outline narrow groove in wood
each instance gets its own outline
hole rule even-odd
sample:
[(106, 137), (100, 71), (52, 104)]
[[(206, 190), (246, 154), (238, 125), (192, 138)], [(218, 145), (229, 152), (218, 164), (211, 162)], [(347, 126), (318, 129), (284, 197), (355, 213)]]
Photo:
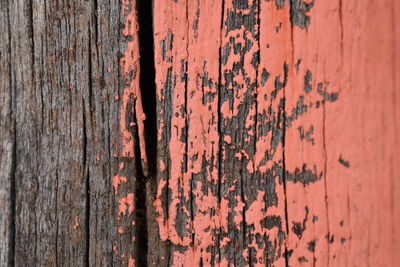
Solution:
[[(15, 120), (12, 118), (13, 129), (13, 133), (12, 156), (12, 163), (10, 177), (10, 202), (9, 207), (10, 211), (9, 220), (9, 224), (8, 247), (8, 266), (14, 266), (15, 250), (15, 246), (16, 242), (15, 237), (16, 228), (15, 224), (16, 218), (16, 193), (15, 178), (17, 162), (17, 155), (16, 146), (17, 144)], [(10, 87), (10, 91), (11, 89), (13, 87)]]
[(219, 54), (219, 64), (218, 91), (218, 130), (219, 140), (218, 167), (218, 201), (220, 204), (221, 200), (221, 189), (222, 169), (222, 165), (221, 167), (222, 159), (222, 135), (221, 137), (222, 129), (222, 114), (221, 110), (222, 102), (222, 98), (221, 94), (222, 90), (222, 40), (223, 33), (224, 19), (224, 11), (225, 1), (222, 1), (222, 8), (221, 23), (220, 28), (221, 28)]
[(284, 194), (284, 207), (285, 221), (286, 235), (284, 258), (285, 256), (285, 267), (289, 267), (289, 257), (290, 257), (287, 244), (288, 237), (289, 231), (288, 210), (287, 196), (286, 181), (286, 165), (285, 150), (286, 128), (286, 103), (285, 86), (283, 89), (283, 121), (282, 125), (283, 129), (282, 152), (282, 179)]
[[(218, 121), (217, 130), (219, 138), (218, 143), (218, 159), (217, 163), (218, 169), (218, 184), (217, 191), (218, 205), (220, 209), (221, 203), (222, 195), (221, 197), (222, 177), (222, 144), (223, 140), (221, 135), (222, 131), (222, 114), (221, 110), (222, 102), (221, 92), (222, 80), (222, 41), (224, 21), (224, 13), (225, 1), (223, 0), (221, 6), (222, 13), (221, 17), (220, 28), (220, 39), (218, 55), (219, 56), (218, 61), (219, 59), (218, 72), (218, 103), (217, 101), (218, 108), (218, 112), (217, 117)], [(219, 227), (217, 243), (218, 249), (218, 261), (221, 262), (221, 238), (222, 226)]]
[(155, 74), (154, 57), (153, 21), (153, 8), (152, 1), (144, 0), (138, 0), (137, 3), (139, 30), (138, 34), (139, 38), (140, 60), (140, 87), (144, 112), (146, 116), (145, 125), (145, 131), (146, 151), (148, 158), (148, 173), (150, 178), (154, 180), (156, 175), (157, 167), (156, 163), (157, 147), (157, 118)]
[[(140, 88), (142, 99), (144, 113), (146, 117), (144, 122), (145, 128), (145, 134), (146, 152), (148, 160), (147, 171), (147, 175), (144, 171), (140, 162), (135, 163), (138, 169), (138, 181), (136, 187), (137, 233), (136, 237), (137, 241), (136, 245), (138, 258), (137, 261), (138, 266), (148, 266), (147, 260), (149, 251), (148, 244), (148, 228), (147, 221), (155, 218), (148, 218), (147, 207), (146, 185), (149, 181), (151, 186), (155, 188), (155, 183), (157, 168), (156, 162), (157, 152), (157, 117), (155, 76), (154, 55), (153, 24), (153, 5), (152, 1), (144, 0), (137, 0), (137, 12), (139, 28), (138, 36), (139, 38), (139, 50), (140, 58), (139, 62), (140, 68)], [(140, 151), (138, 148), (137, 152), (140, 156)], [(137, 159), (142, 158), (138, 155)]]
[[(89, 258), (90, 238), (90, 182), (89, 169), (87, 159), (87, 148), (88, 144), (87, 135), (87, 126), (86, 113), (85, 102), (83, 99), (82, 103), (83, 109), (83, 130), (82, 128), (83, 134), (83, 160), (85, 183), (85, 226), (84, 224), (85, 230), (85, 251), (84, 260), (85, 266), (90, 266)], [(91, 62), (89, 59), (89, 73), (91, 73)], [(89, 89), (92, 85), (91, 79), (89, 79)]]
[(9, 82), (10, 102), (9, 106), (11, 123), (12, 123), (12, 136), (13, 140), (12, 147), (12, 157), (10, 177), (10, 188), (9, 197), (10, 195), (9, 209), (10, 209), (8, 221), (9, 225), (8, 226), (9, 233), (7, 238), (8, 238), (8, 257), (7, 261), (8, 266), (14, 266), (15, 250), (15, 246), (16, 242), (15, 237), (16, 228), (15, 224), (16, 218), (16, 190), (15, 179), (17, 163), (17, 145), (16, 128), (16, 124), (14, 110), (15, 106), (14, 99), (14, 95), (12, 83), (12, 50), (11, 43), (12, 39), (11, 30), (11, 25), (9, 3), (7, 0), (7, 11), (8, 41), (9, 67)]

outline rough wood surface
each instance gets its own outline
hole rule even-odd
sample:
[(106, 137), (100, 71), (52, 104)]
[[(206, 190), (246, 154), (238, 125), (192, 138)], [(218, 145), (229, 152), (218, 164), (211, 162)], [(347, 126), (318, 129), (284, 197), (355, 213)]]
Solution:
[(398, 106), (398, 69), (395, 64), (399, 46), (396, 32), (395, 1), (383, 1), (372, 4), (358, 1), (246, 1), (168, 1), (156, 0), (154, 7), (154, 24), (158, 127), (158, 187), (155, 205), (161, 238), (167, 246), (160, 254), (166, 265), (181, 266), (366, 266), (394, 266), (399, 259), (396, 253), (398, 233), (394, 226), (398, 218), (397, 192), (392, 188), (398, 183), (399, 173), (395, 166), (400, 164), (396, 151)]
[(0, 266), (235, 266), (396, 266), (400, 261), (400, 231), (396, 224), (400, 219), (400, 128), (400, 49), (399, 4), (394, 0), (372, 1), (344, 0), (121, 0), (117, 1), (91, 0), (64, 1), (56, 0), (2, 0), (0, 4)]
[(1, 239), (0, 243), (1, 265), (25, 266), (28, 262), (37, 266), (124, 266), (138, 262), (145, 262), (146, 254), (137, 255), (137, 235), (135, 201), (137, 179), (143, 179), (140, 155), (145, 159), (145, 153), (140, 153), (138, 136), (143, 129), (143, 115), (139, 90), (139, 52), (137, 30), (136, 5), (134, 1), (97, 1), (1, 1), (1, 145)]

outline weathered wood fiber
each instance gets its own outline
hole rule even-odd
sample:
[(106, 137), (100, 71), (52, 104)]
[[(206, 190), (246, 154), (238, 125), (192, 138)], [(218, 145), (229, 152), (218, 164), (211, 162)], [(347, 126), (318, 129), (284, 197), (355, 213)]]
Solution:
[(235, 266), (396, 266), (400, 259), (400, 231), (396, 224), (400, 219), (400, 157), (397, 150), (400, 145), (400, 48), (399, 5), (396, 0), (369, 1), (275, 0), (124, 0), (116, 1), (94, 0), (61, 1), (57, 0), (2, 0), (0, 4), (0, 266)]
[(0, 218), (0, 261), (4, 266), (13, 264), (12, 256), (14, 253), (13, 243), (14, 237), (14, 208), (15, 204), (14, 199), (15, 145), (14, 130), (15, 132), (15, 122), (12, 118), (11, 76), (11, 57), (10, 52), (11, 46), (9, 37), (10, 31), (8, 7), (4, 2), (0, 2), (0, 35), (1, 39), (0, 46), (0, 131)]
[(395, 167), (400, 163), (394, 144), (398, 143), (397, 117), (398, 83), (395, 56), (398, 50), (394, 1), (383, 1), (374, 4), (355, 1), (222, 1), (156, 1), (154, 26), (158, 127), (158, 188), (155, 206), (158, 215), (159, 235), (166, 245), (160, 254), (168, 266), (180, 266), (394, 266), (398, 259), (396, 253), (398, 233), (394, 226), (398, 216), (397, 194), (393, 188), (398, 182), (399, 174)]
[(145, 162), (145, 153), (141, 153), (138, 136), (143, 134), (143, 115), (139, 90), (139, 53), (135, 2), (126, 0), (122, 2), (96, 1), (1, 1), (1, 8), (1, 172), (1, 228), (0, 254), (1, 266), (24, 266), (28, 263), (37, 266), (123, 266), (146, 262), (146, 254), (138, 255), (136, 218), (138, 212), (135, 208), (137, 180), (143, 179), (140, 156)]

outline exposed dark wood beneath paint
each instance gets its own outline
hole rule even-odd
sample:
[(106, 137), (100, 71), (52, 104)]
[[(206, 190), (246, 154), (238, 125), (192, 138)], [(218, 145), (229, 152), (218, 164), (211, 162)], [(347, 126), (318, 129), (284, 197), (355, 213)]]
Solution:
[(371, 4), (360, 1), (251, 0), (174, 0), (68, 1), (4, 0), (0, 4), (0, 266), (125, 266), (229, 266), (391, 266), (400, 261), (400, 230), (395, 227), (400, 217), (399, 148), (400, 142), (399, 43), (400, 31), (398, 26), (400, 7), (396, 0), (386, 0)]

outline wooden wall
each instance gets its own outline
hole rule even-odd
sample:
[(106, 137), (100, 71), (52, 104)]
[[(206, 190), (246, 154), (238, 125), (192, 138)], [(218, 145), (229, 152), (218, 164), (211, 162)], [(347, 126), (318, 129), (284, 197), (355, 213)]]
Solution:
[(92, 0), (63, 1), (59, 0), (2, 0), (0, 4), (0, 266), (205, 266), (397, 266), (400, 262), (400, 155), (400, 4), (395, 0), (369, 1), (347, 0), (122, 0), (118, 1)]

